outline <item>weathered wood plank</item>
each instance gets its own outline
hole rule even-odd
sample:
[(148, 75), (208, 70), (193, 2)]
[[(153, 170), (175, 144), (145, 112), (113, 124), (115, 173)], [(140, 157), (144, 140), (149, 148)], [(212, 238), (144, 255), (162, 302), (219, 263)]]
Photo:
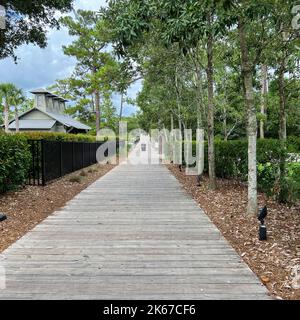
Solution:
[(197, 204), (186, 194), (177, 181), (163, 165), (120, 165), (67, 203), (61, 211), (56, 212), (42, 223), (5, 251), (0, 261), (6, 271), (6, 289), (0, 292), (0, 299), (196, 299), (268, 299), (267, 292), (258, 279), (240, 258)]

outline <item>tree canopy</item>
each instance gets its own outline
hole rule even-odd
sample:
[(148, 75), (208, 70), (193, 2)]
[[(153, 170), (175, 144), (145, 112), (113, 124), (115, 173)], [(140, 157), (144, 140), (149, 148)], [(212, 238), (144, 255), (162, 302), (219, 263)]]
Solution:
[(64, 12), (71, 11), (73, 0), (26, 0), (28, 1), (20, 0), (1, 0), (0, 5), (4, 7), (6, 12), (6, 27), (4, 30), (0, 30), (0, 59), (10, 57), (17, 58), (15, 51), (20, 45), (32, 43), (42, 48), (45, 48), (47, 44), (47, 28), (59, 28), (59, 24), (55, 14), (56, 11)]

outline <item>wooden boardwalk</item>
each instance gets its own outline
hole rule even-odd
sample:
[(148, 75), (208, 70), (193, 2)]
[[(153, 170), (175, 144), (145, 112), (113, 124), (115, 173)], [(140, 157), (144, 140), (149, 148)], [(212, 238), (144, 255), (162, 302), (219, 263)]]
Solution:
[(3, 256), (6, 273), (6, 290), (0, 290), (0, 299), (268, 299), (267, 292), (257, 278), (220, 234), (218, 230), (190, 197), (184, 192), (179, 183), (163, 165), (120, 165), (69, 202), (65, 208), (51, 216), (4, 252)]

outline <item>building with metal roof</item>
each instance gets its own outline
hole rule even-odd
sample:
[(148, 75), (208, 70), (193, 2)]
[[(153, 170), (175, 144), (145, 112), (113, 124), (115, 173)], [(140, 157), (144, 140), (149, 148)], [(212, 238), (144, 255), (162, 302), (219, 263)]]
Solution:
[[(30, 92), (35, 96), (33, 108), (19, 116), (19, 131), (48, 131), (53, 132), (76, 133), (87, 133), (91, 128), (86, 125), (81, 123), (65, 113), (66, 104), (67, 100), (52, 93), (44, 89), (37, 89)], [(13, 132), (16, 130), (16, 121), (14, 120), (9, 123), (9, 130)]]

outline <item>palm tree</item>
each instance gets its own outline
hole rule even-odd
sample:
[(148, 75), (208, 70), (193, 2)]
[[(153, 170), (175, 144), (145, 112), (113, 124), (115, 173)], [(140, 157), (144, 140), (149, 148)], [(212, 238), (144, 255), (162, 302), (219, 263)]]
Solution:
[(15, 90), (13, 91), (11, 96), (9, 100), (11, 105), (14, 106), (15, 110), (15, 116), (16, 132), (19, 132), (19, 106), (24, 103), (25, 99), (22, 89), (15, 88)]
[(15, 108), (16, 129), (17, 133), (19, 131), (19, 127), (18, 106), (22, 103), (23, 103), (25, 99), (22, 90), (18, 89), (14, 84), (10, 83), (2, 83), (4, 84), (0, 84), (0, 95), (2, 102), (4, 99), (4, 122), (5, 132), (9, 132), (9, 115), (10, 107), (12, 104)]
[(4, 122), (5, 132), (8, 132), (9, 120), (9, 97), (12, 91), (13, 85), (14, 84), (3, 83), (5, 84), (0, 84), (0, 93), (1, 99), (3, 102), (4, 112), (3, 110), (4, 116)]

